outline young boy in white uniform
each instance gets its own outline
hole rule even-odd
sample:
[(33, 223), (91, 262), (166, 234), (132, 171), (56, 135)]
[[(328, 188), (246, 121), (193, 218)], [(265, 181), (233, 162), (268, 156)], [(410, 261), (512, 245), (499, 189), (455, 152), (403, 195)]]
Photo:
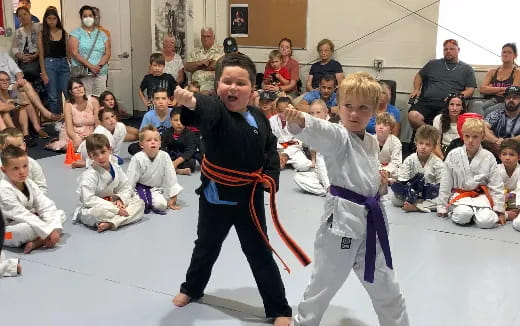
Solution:
[[(25, 144), (23, 133), (19, 130), (15, 128), (7, 128), (0, 132), (0, 151), (8, 145), (12, 145), (20, 148), (26, 152), (26, 142)], [(46, 179), (42, 168), (38, 162), (31, 157), (27, 156), (29, 163), (29, 173), (28, 178), (34, 182), (41, 189), (43, 193), (46, 193), (48, 189)], [(2, 178), (4, 174), (0, 173), (0, 178)], [(0, 166), (2, 165), (0, 161)]]
[(29, 166), (27, 154), (20, 148), (10, 145), (2, 150), (1, 159), (3, 164), (1, 168), (6, 177), (0, 181), (0, 204), (6, 225), (5, 246), (18, 247), (24, 245), (24, 253), (29, 254), (33, 249), (43, 248), (53, 248), (60, 240), (62, 228), (62, 224), (66, 219), (64, 211), (57, 209), (54, 202), (47, 197), (35, 183), (28, 178)]
[(500, 159), (502, 163), (498, 165), (499, 173), (501, 176), (504, 183), (505, 205), (505, 213), (507, 221), (513, 221), (513, 226), (515, 229), (520, 231), (520, 221), (517, 217), (520, 211), (520, 206), (517, 204), (518, 196), (520, 189), (518, 183), (520, 180), (520, 167), (519, 162), (520, 146), (520, 142), (515, 139), (510, 138), (503, 141), (500, 145)]
[(339, 289), (353, 269), (369, 294), (381, 325), (409, 325), (404, 299), (394, 273), (388, 240), (387, 223), (383, 208), (379, 201), (380, 195), (380, 187), (386, 184), (385, 174), (379, 172), (379, 146), (376, 138), (365, 132), (369, 119), (373, 116), (381, 95), (381, 88), (377, 81), (365, 73), (355, 73), (344, 79), (338, 89), (339, 116), (342, 124), (333, 124), (292, 109), (285, 110), (284, 114), (289, 124), (289, 130), (301, 140), (324, 155), (331, 186), (326, 199), (325, 210), (315, 243), (314, 267), (309, 286), (305, 291), (303, 300), (298, 307), (298, 314), (294, 317), (295, 325), (318, 325), (332, 298)]
[(379, 154), (380, 170), (387, 174), (387, 177), (394, 179), (397, 177), (398, 170), (402, 163), (402, 145), (398, 137), (392, 134), (392, 129), (396, 123), (395, 118), (386, 112), (384, 112), (377, 115), (375, 128), (376, 132), (376, 137), (378, 141), (380, 150)]
[[(0, 278), (3, 277), (18, 276), (21, 272), (21, 264), (19, 263), (19, 259), (14, 258), (6, 259), (3, 249), (4, 236), (0, 236)], [(5, 226), (3, 216), (0, 210), (0, 234), (3, 235), (5, 234)]]
[(505, 225), (505, 206), (504, 186), (494, 154), (482, 148), (481, 144), (486, 127), (481, 119), (469, 118), (462, 124), (462, 131), (464, 146), (453, 149), (446, 157), (441, 180), (437, 212), (439, 216), (447, 216), (456, 224), (468, 224), (473, 220), (479, 228), (494, 228), (498, 222)]
[(110, 158), (112, 153), (109, 142), (106, 136), (99, 134), (93, 134), (86, 138), (86, 146), (89, 158), (93, 160), (93, 164), (82, 173), (77, 191), (80, 197), (80, 202), (74, 213), (74, 220), (79, 220), (84, 224), (91, 227), (97, 227), (97, 232), (102, 232), (109, 229), (114, 230), (121, 226), (136, 222), (142, 218), (144, 210), (144, 202), (134, 194), (134, 189), (130, 187), (126, 176), (119, 165), (110, 163)]
[(145, 203), (145, 215), (151, 210), (156, 213), (163, 215), (168, 208), (175, 210), (181, 209), (177, 204), (177, 196), (183, 189), (177, 181), (176, 172), (169, 154), (164, 151), (160, 150), (161, 144), (161, 136), (156, 128), (151, 125), (143, 127), (139, 133), (139, 141), (142, 151), (133, 156), (127, 171), (127, 175), (130, 187), (136, 190), (139, 196)]

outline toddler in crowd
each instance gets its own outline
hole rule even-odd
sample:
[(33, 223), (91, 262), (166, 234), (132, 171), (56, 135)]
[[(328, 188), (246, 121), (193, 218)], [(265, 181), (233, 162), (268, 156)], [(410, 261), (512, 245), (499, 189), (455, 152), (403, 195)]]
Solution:
[(377, 115), (375, 128), (376, 132), (376, 137), (378, 141), (380, 150), (379, 154), (380, 168), (389, 178), (394, 179), (397, 177), (397, 173), (402, 161), (402, 145), (398, 137), (392, 134), (392, 130), (396, 122), (393, 116), (386, 112), (384, 112)]
[[(269, 84), (274, 86), (289, 85), (291, 78), (290, 73), (286, 67), (282, 67), (282, 56), (279, 50), (272, 50), (269, 55), (270, 68), (269, 66), (265, 69), (264, 74), (264, 79), (263, 84), (265, 85)], [(280, 93), (282, 90), (280, 87), (279, 89)]]

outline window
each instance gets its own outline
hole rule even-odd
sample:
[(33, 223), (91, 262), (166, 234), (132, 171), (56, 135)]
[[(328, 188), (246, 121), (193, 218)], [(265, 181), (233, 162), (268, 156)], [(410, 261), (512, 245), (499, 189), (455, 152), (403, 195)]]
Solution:
[[(457, 39), (460, 49), (459, 59), (473, 65), (501, 65), (500, 55), (502, 46), (507, 43), (515, 42), (520, 49), (520, 0), (440, 0), (438, 24), (464, 37), (470, 41), (468, 41), (438, 26), (437, 41), (437, 58), (443, 58), (443, 41), (447, 39)], [(475, 43), (497, 54), (495, 55), (470, 42), (471, 41)], [(519, 64), (520, 58), (516, 58)]]

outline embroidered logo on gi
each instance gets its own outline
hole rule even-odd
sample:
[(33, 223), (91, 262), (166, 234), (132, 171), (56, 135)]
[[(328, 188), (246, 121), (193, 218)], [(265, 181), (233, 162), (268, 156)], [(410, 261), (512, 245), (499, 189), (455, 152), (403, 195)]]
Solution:
[(342, 237), (341, 245), (341, 249), (350, 249), (352, 240), (352, 238), (346, 237)]

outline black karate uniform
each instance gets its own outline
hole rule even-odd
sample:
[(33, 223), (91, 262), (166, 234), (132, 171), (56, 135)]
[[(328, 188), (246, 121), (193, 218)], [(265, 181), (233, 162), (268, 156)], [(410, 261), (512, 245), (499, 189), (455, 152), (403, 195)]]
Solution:
[[(199, 214), (197, 230), (197, 238), (185, 282), (181, 286), (181, 292), (195, 299), (201, 297), (210, 277), (212, 268), (220, 252), (221, 246), (231, 227), (235, 227), (242, 249), (249, 263), (263, 301), (266, 317), (273, 318), (284, 316), (292, 316), (292, 311), (287, 301), (279, 270), (272, 253), (255, 227), (249, 209), (249, 199), (253, 186), (232, 187), (216, 184), (220, 200), (238, 202), (237, 206), (218, 205), (208, 202), (203, 190), (211, 180), (201, 174), (202, 186), (196, 191), (199, 195)], [(269, 122), (259, 108), (253, 107), (247, 108), (256, 121), (258, 128), (251, 126), (240, 113), (230, 112), (218, 98), (195, 94), (197, 105), (194, 111), (183, 108), (181, 119), (184, 125), (194, 125), (199, 127), (206, 146), (206, 159), (219, 166), (235, 170), (250, 172), (263, 168), (263, 172), (272, 177), (278, 185), (279, 175), (279, 161), (276, 138), (272, 133)], [(265, 215), (263, 187), (258, 186), (254, 198), (255, 209), (263, 230), (267, 235)]]
[(181, 156), (185, 161), (176, 167), (180, 169), (189, 168), (193, 172), (195, 169), (196, 162), (195, 158), (196, 150), (196, 143), (195, 136), (192, 131), (185, 127), (178, 139), (174, 139), (174, 132), (173, 128), (167, 128), (161, 136), (161, 149), (165, 151), (169, 154), (172, 161)]

